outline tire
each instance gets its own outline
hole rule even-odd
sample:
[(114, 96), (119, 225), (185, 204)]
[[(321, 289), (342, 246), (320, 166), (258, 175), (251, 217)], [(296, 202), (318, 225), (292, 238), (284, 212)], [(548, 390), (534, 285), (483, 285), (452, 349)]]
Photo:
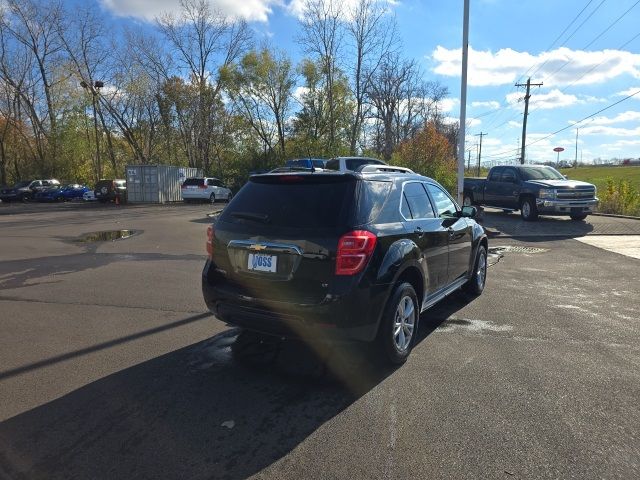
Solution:
[(571, 220), (577, 221), (581, 221), (587, 218), (588, 214), (571, 214), (570, 216)]
[(378, 332), (377, 343), (377, 354), (391, 365), (401, 365), (406, 361), (414, 345), (418, 327), (419, 313), (418, 300), (413, 286), (407, 281), (395, 287), (385, 307)]
[(226, 200), (227, 203), (231, 201), (233, 197), (233, 194), (231, 193), (229, 193)]
[(209, 198), (209, 202), (212, 204), (214, 204), (216, 202), (216, 198), (215, 193), (211, 193), (211, 194)]
[(535, 199), (531, 197), (525, 197), (521, 200), (520, 207), (521, 216), (524, 221), (535, 221), (538, 217), (538, 213), (536, 205)]
[(472, 206), (473, 204), (473, 199), (472, 195), (468, 193), (464, 193), (463, 200), (463, 206)]
[(478, 296), (482, 294), (486, 283), (487, 261), (487, 248), (483, 245), (479, 245), (477, 255), (472, 274), (468, 282), (464, 286), (463, 288), (465, 292), (473, 296)]

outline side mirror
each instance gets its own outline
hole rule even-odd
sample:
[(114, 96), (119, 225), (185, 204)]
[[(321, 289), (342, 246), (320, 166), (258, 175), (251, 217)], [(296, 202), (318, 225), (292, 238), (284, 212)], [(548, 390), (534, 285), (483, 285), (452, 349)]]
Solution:
[(462, 209), (461, 215), (462, 217), (471, 218), (475, 218), (477, 214), (477, 210), (476, 207), (472, 206), (463, 206)]

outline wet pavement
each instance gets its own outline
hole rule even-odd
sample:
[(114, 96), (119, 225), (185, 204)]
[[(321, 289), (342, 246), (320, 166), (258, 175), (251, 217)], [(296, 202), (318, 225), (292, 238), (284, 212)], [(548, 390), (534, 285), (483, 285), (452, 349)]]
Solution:
[[(62, 209), (0, 217), (0, 478), (95, 479), (150, 478), (378, 479), (451, 478), (639, 478), (640, 370), (639, 261), (564, 237), (491, 238), (487, 290), (476, 300), (458, 292), (421, 315), (417, 344), (406, 365), (393, 369), (380, 367), (367, 348), (318, 348), (294, 342), (254, 341), (208, 315), (199, 290), (210, 206)], [(123, 240), (80, 243), (69, 241), (87, 232), (135, 230), (143, 233)]]

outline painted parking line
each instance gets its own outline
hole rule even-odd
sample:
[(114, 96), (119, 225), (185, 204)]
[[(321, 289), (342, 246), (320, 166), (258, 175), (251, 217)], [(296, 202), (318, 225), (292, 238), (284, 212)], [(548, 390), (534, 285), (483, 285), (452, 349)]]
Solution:
[(575, 240), (603, 249), (616, 253), (630, 257), (640, 259), (640, 235), (592, 235), (588, 236), (575, 238)]

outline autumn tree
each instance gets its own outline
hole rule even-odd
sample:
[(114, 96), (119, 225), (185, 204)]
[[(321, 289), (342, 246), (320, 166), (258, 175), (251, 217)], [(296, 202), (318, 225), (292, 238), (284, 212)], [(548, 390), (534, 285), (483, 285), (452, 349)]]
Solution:
[(455, 192), (456, 186), (456, 161), (452, 153), (452, 147), (446, 137), (438, 131), (435, 122), (428, 122), (414, 137), (403, 141), (398, 147), (393, 156), (393, 163), (397, 165), (407, 167), (422, 175), (435, 179), (451, 192)]

